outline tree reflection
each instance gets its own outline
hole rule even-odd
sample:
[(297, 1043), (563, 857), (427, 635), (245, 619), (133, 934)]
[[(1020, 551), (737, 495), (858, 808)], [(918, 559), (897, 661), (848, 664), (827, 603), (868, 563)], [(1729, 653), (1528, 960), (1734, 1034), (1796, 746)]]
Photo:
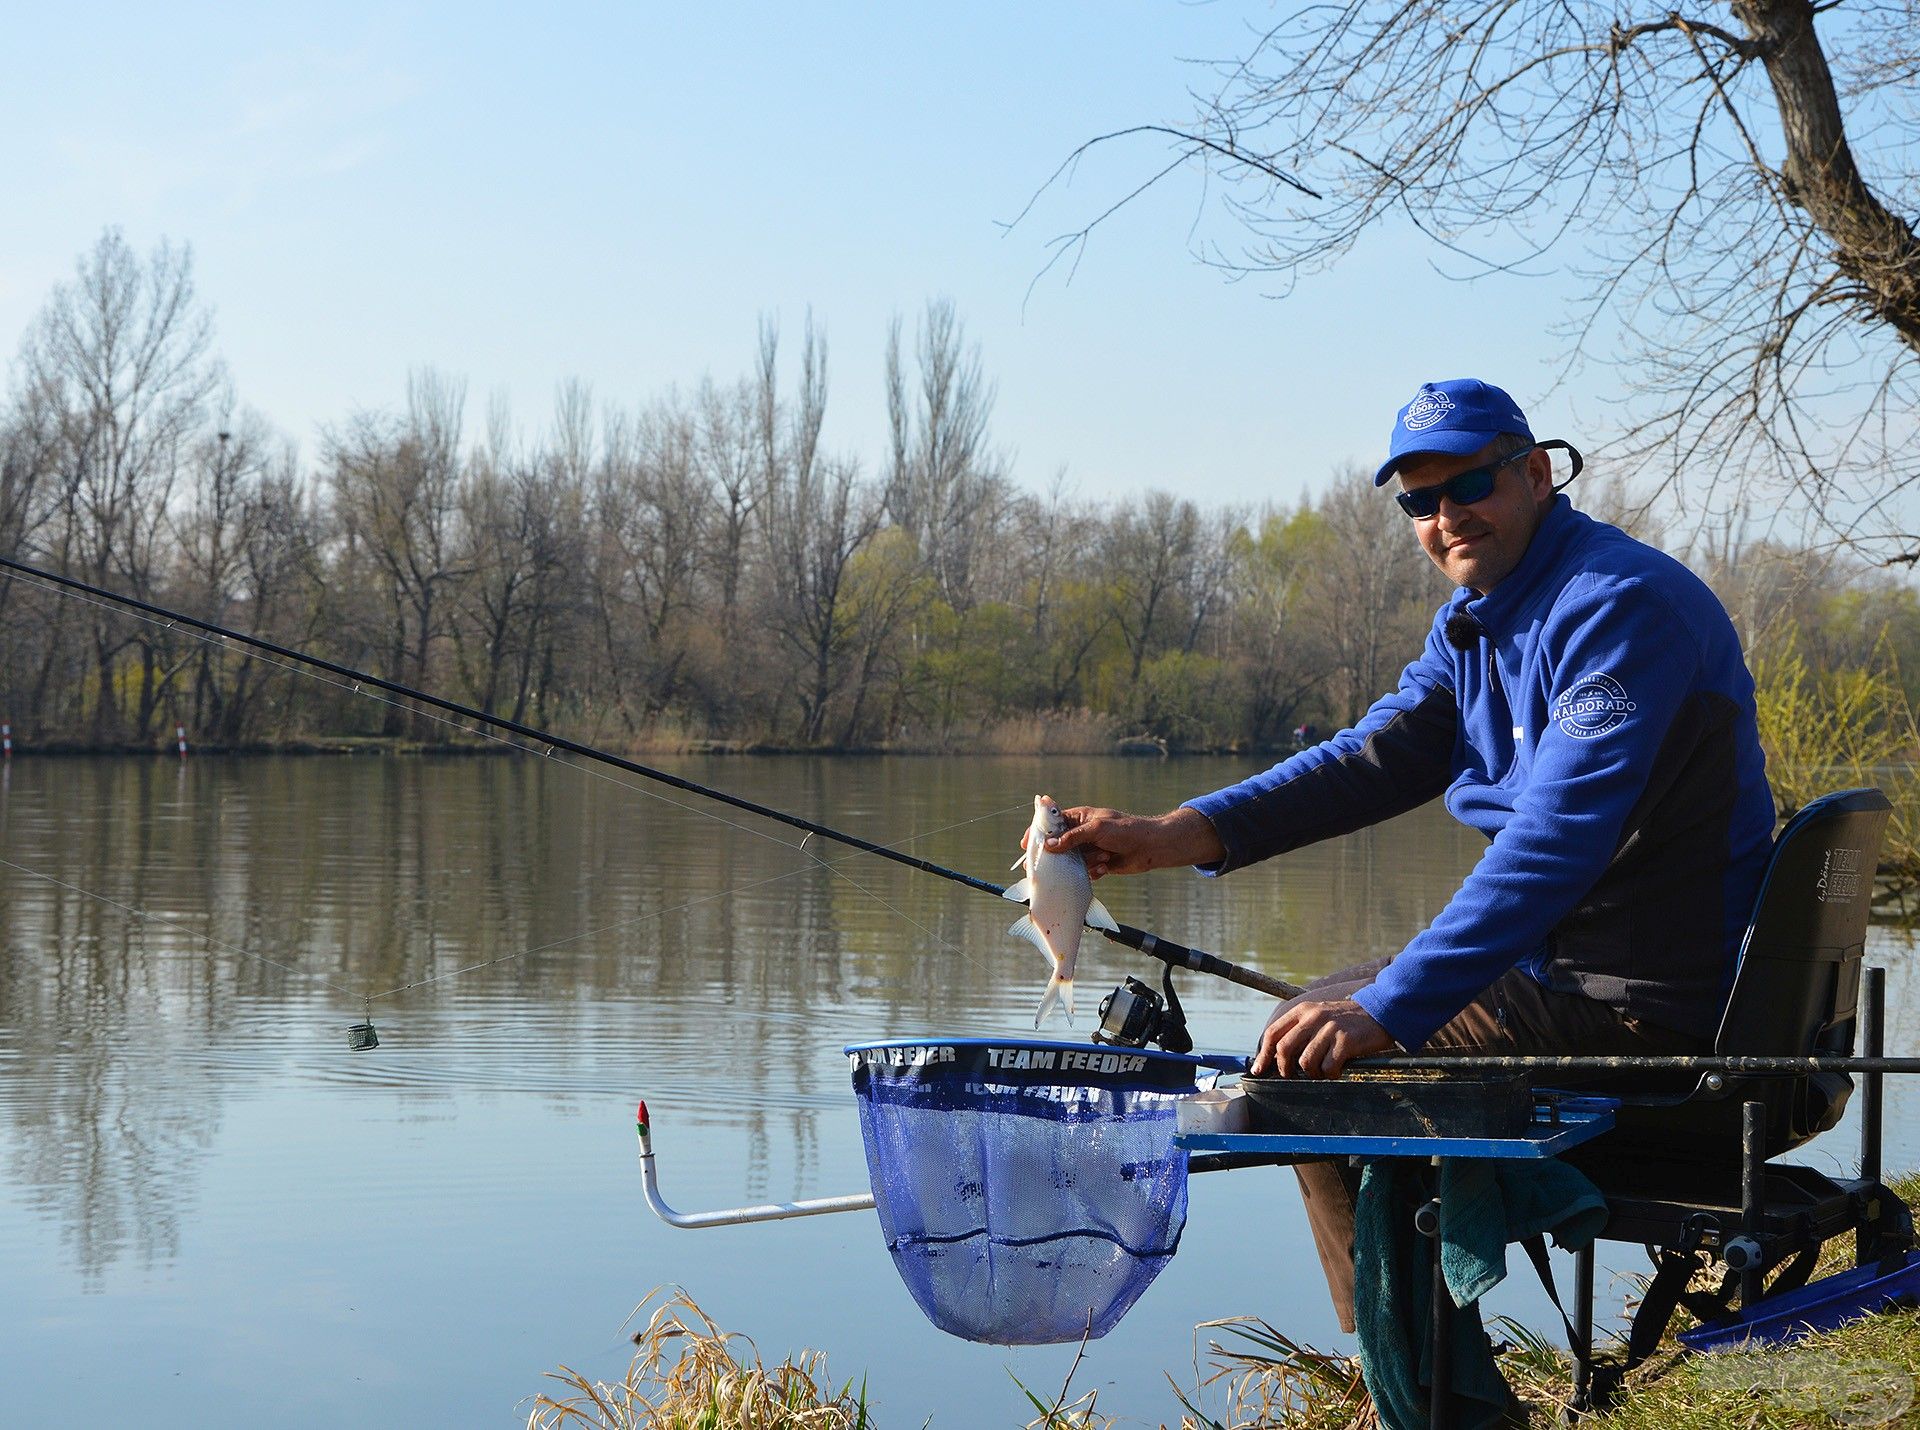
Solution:
[[(638, 1086), (729, 1149), (728, 1192), (759, 1199), (847, 1171), (822, 1165), (822, 1135), (852, 1118), (839, 1045), (873, 1036), (1028, 1032), (1044, 969), (1006, 930), (1016, 911), (977, 893), (725, 810), (715, 819), (690, 795), (662, 799), (556, 761), (510, 758), (40, 759), (0, 775), (0, 844), (8, 860), (74, 887), (0, 870), (0, 1119), (14, 1158), (6, 1175), (34, 1213), (58, 1224), (62, 1245), (91, 1287), (123, 1260), (147, 1267), (175, 1260), (234, 1099), (345, 1089), (424, 1117), (458, 1115), (481, 1097), (510, 1093), (558, 1103)], [(1435, 913), (1480, 849), (1436, 810), (1215, 882), (1172, 872), (1102, 886), (1118, 917), (1294, 979), (1397, 949)], [(986, 878), (1004, 878), (1035, 793), (1158, 809), (1247, 773), (1228, 761), (733, 758), (686, 761), (684, 772)], [(1188, 977), (1182, 989), (1203, 1046), (1247, 1046), (1268, 1010), (1257, 996)], [(1094, 940), (1083, 954), (1081, 1027), (1047, 1034), (1084, 1037), (1096, 997), (1123, 973), (1156, 974), (1140, 957)], [(343, 1033), (372, 997), (382, 1050), (349, 1055)]]

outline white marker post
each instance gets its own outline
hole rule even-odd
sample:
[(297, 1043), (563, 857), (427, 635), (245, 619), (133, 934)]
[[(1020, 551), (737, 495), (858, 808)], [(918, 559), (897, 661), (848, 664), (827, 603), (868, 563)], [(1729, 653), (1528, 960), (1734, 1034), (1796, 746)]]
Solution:
[(0, 723), (0, 757), (10, 761), (12, 751), (11, 725), (7, 723)]
[(187, 756), (187, 745), (185, 736), (184, 725), (176, 725), (176, 732), (177, 746), (179, 758), (184, 761)]

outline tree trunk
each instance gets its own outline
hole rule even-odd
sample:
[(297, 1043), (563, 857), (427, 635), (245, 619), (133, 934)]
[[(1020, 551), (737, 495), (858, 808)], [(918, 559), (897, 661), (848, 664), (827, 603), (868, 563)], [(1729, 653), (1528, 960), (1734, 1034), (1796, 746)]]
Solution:
[(1807, 0), (1735, 0), (1734, 8), (1758, 46), (1776, 97), (1787, 152), (1782, 175), (1787, 197), (1802, 209), (1833, 245), (1832, 261), (1857, 287), (1856, 300), (1893, 329), (1909, 349), (1920, 354), (1920, 242), (1909, 222), (1887, 209), (1862, 178), (1847, 140), (1840, 101), (1828, 61), (1814, 30), (1815, 6)]

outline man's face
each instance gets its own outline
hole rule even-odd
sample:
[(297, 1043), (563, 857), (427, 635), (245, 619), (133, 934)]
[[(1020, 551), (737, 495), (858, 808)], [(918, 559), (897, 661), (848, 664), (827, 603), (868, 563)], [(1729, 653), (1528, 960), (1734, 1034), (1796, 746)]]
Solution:
[[(1488, 497), (1466, 506), (1443, 496), (1436, 515), (1412, 522), (1425, 552), (1451, 581), (1484, 595), (1516, 569), (1553, 497), (1551, 460), (1547, 453), (1537, 450), (1500, 468)], [(1459, 473), (1500, 460), (1495, 454), (1500, 444), (1496, 442), (1469, 457), (1435, 453), (1412, 456), (1398, 471), (1402, 489), (1409, 491), (1440, 484)]]

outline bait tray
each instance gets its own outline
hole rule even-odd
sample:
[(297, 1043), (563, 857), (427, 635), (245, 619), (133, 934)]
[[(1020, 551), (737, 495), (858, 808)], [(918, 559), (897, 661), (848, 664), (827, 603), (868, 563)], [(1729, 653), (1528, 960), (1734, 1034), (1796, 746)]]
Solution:
[(1495, 1076), (1410, 1071), (1400, 1072), (1357, 1070), (1337, 1079), (1243, 1077), (1239, 1083), (1248, 1104), (1248, 1131), (1261, 1134), (1396, 1137), (1512, 1138), (1525, 1134), (1532, 1119), (1535, 1098), (1526, 1074)]

